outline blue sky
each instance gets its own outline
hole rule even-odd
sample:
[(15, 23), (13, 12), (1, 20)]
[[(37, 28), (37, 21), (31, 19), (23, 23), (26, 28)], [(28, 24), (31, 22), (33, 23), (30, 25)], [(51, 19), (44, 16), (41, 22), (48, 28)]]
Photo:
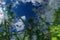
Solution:
[[(53, 0), (48, 1), (50, 0), (45, 0), (45, 3), (46, 1), (48, 5), (44, 5), (43, 1), (41, 0), (30, 0), (32, 1), (28, 0), (24, 1), (25, 0), (12, 0), (14, 1), (9, 0), (5, 0), (5, 2), (1, 0), (0, 3), (1, 4), (5, 7), (7, 5), (9, 5), (11, 1), (13, 4), (13, 8), (12, 9), (16, 14), (17, 18), (22, 16), (26, 16), (26, 19), (35, 17), (36, 15), (37, 14), (32, 11), (34, 7), (35, 8), (42, 7), (42, 11), (44, 14), (45, 13), (46, 18), (47, 16), (47, 21), (51, 22), (52, 21), (52, 17), (54, 10), (54, 8), (57, 8), (58, 4), (57, 6), (58, 2), (55, 1), (57, 0), (53, 1), (55, 0), (51, 1)], [(45, 11), (46, 11), (46, 13), (44, 12), (43, 11), (44, 9), (44, 7), (46, 7)], [(49, 11), (47, 9), (50, 8), (52, 9)], [(2, 19), (2, 16), (5, 16), (3, 15), (1, 16), (1, 14), (0, 16)], [(50, 4), (55, 3), (52, 5)], [(2, 1), (2, 2), (1, 3), (1, 1)], [(6, 2), (6, 5), (5, 4)], [(42, 4), (43, 4), (43, 5), (42, 6)], [(0, 11), (1, 11), (1, 10), (0, 9)]]
[[(11, 1), (13, 4), (13, 8), (12, 9), (16, 14), (17, 18), (20, 17), (19, 20), (18, 18), (16, 23), (14, 23), (14, 27), (12, 27), (12, 30), (13, 32), (17, 30), (18, 31), (22, 31), (20, 30), (24, 31), (23, 28), (24, 30), (24, 25), (20, 18), (22, 18), (24, 19), (26, 17), (26, 19), (35, 17), (36, 15), (37, 14), (32, 11), (34, 7), (35, 8), (42, 7), (43, 8), (42, 11), (44, 10), (44, 6), (46, 7), (45, 11), (47, 12), (42, 12), (46, 14), (41, 16), (43, 17), (44, 16), (48, 17), (47, 18), (46, 20), (50, 22), (52, 22), (52, 16), (55, 8), (57, 8), (59, 6), (60, 6), (60, 5), (57, 4), (60, 4), (59, 1), (60, 0), (55, 1), (57, 0), (45, 0), (46, 3), (47, 1), (48, 7), (47, 5), (41, 5), (45, 3), (42, 2), (42, 0), (25, 0), (27, 1), (21, 0), (12, 0), (14, 1), (8, 0), (0, 0), (0, 19), (3, 19), (1, 20), (0, 21), (0, 25), (2, 20), (3, 20), (4, 16), (3, 14), (1, 16), (1, 11), (3, 13), (1, 7), (2, 9), (1, 5), (1, 3), (4, 8), (7, 4), (8, 6), (9, 5)], [(48, 8), (51, 8), (50, 12), (49, 10), (48, 12)], [(44, 32), (45, 30), (45, 25), (43, 30)], [(1, 2), (1, 1), (5, 1), (5, 2)], [(18, 24), (19, 27), (17, 27)], [(6, 5), (4, 4), (6, 3)], [(52, 4), (53, 2), (53, 6)], [(16, 25), (15, 26), (15, 24), (16, 24)], [(20, 26), (21, 26), (21, 27), (20, 28)], [(16, 27), (16, 28), (15, 29), (15, 27)], [(0, 30), (1, 30), (1, 29), (0, 28)], [(23, 16), (23, 17), (22, 17), (22, 16)], [(24, 16), (25, 16), (25, 17), (24, 17)]]
[(13, 8), (13, 9), (17, 15), (18, 16), (22, 17), (20, 16), (26, 16), (28, 19), (30, 17), (31, 18), (35, 16), (35, 14), (32, 9), (34, 8), (32, 4), (33, 3), (29, 3), (23, 4), (25, 3), (21, 3), (16, 7), (18, 8)]
[[(13, 7), (13, 11), (17, 14), (17, 17), (26, 16), (27, 20), (29, 18), (32, 18), (36, 16), (36, 12), (35, 14), (33, 11), (34, 6), (33, 6), (32, 2), (22, 3), (24, 2), (19, 1), (19, 4), (15, 6), (17, 6), (17, 8), (15, 7)], [(8, 5), (11, 1), (6, 0), (6, 4)]]

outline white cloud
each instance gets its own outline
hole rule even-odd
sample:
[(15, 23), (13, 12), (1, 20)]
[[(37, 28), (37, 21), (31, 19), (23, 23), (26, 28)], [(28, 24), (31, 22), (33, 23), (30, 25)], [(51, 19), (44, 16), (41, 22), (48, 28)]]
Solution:
[(19, 5), (19, 1), (16, 0), (15, 2), (11, 1), (13, 2), (13, 6), (11, 7), (16, 7), (17, 8), (18, 3)]
[(14, 25), (15, 25), (17, 31), (22, 31), (23, 30), (25, 25), (24, 24), (20, 18)]
[(3, 1), (5, 0), (0, 0), (0, 4), (5, 5), (7, 3)]
[(32, 0), (26, 0), (26, 2), (30, 2)]
[(0, 7), (0, 24), (5, 21), (3, 20), (6, 19), (7, 21), (8, 17), (6, 13), (5, 14), (3, 10), (5, 9), (4, 8)]
[(17, 7), (15, 6), (19, 4), (19, 1), (23, 2), (24, 3), (28, 2), (32, 2), (34, 6), (35, 4), (36, 6), (36, 2), (40, 3), (44, 0), (16, 0), (15, 1), (14, 3), (13, 0), (11, 0), (14, 4), (13, 3), (13, 7)]
[(41, 0), (31, 0), (32, 3), (37, 3), (35, 2), (41, 3), (43, 1)]
[(4, 14), (2, 13), (0, 13), (0, 19), (3, 19), (4, 18)]
[(0, 6), (0, 24), (1, 24), (4, 18), (3, 10)]
[(24, 2), (28, 2), (37, 3), (35, 2), (41, 3), (43, 1), (41, 0), (20, 0), (20, 1)]
[(24, 16), (22, 16), (21, 19), (26, 20), (26, 17)]
[(42, 0), (19, 0), (22, 1), (24, 3), (28, 2), (32, 2), (33, 5), (36, 6), (39, 6), (39, 4), (37, 5), (36, 2), (39, 3), (40, 3), (44, 1)]
[(3, 11), (1, 6), (0, 9), (0, 13), (4, 12)]

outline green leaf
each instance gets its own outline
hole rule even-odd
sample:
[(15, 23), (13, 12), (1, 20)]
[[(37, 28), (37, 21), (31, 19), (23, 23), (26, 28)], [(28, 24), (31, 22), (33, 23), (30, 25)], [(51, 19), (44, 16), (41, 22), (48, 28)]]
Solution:
[(52, 37), (52, 40), (58, 40), (57, 37)]

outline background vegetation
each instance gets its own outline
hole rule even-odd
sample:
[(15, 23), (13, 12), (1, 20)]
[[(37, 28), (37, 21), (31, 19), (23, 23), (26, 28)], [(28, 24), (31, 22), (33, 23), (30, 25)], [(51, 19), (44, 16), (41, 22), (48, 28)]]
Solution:
[[(0, 32), (0, 40), (9, 40), (13, 37), (11, 36), (15, 36), (16, 37), (15, 40), (60, 40), (60, 7), (57, 9), (55, 11), (53, 16), (54, 22), (53, 21), (51, 26), (51, 23), (46, 21), (46, 17), (42, 18), (41, 15), (45, 13), (42, 13), (40, 9), (38, 8), (39, 9), (34, 9), (35, 11), (36, 13), (37, 11), (38, 17), (37, 16), (38, 20), (34, 19), (35, 18), (31, 19), (33, 18), (27, 20), (27, 22), (25, 21), (23, 21), (25, 25), (26, 28), (23, 34), (23, 36), (20, 35), (19, 37), (16, 31), (13, 35), (10, 31), (10, 28), (12, 25), (14, 21), (15, 17), (15, 15), (13, 11), (11, 10), (12, 6), (11, 4), (7, 6), (5, 12), (5, 14), (9, 15), (8, 16), (8, 20), (4, 19), (4, 24), (1, 24), (0, 26), (3, 28)], [(42, 28), (46, 25), (46, 31)], [(7, 10), (7, 14), (6, 12)], [(22, 20), (23, 20), (23, 19), (22, 18)], [(33, 37), (34, 36), (36, 37)]]

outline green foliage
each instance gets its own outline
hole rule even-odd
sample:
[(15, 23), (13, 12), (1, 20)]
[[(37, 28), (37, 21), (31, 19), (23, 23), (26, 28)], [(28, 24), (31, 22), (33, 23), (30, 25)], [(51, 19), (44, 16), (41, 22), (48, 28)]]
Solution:
[(53, 17), (54, 21), (54, 25), (60, 25), (60, 6), (57, 10), (56, 9)]
[(55, 11), (55, 12), (53, 16), (54, 21), (52, 27), (51, 25), (50, 29), (52, 40), (60, 40), (60, 7), (56, 10)]
[(57, 40), (57, 38), (56, 37), (52, 37), (52, 40)]
[(56, 25), (54, 26), (55, 25), (51, 26), (50, 30), (52, 39), (52, 40), (56, 39), (54, 40), (58, 40), (59, 37), (60, 39), (60, 25)]
[[(6, 9), (4, 14), (7, 14), (6, 17), (7, 15), (7, 21), (4, 17), (4, 24), (1, 24), (1, 26), (3, 29), (2, 33), (1, 31), (0, 33), (1, 37), (0, 40), (10, 40), (13, 35), (12, 34), (10, 31), (10, 27), (11, 27), (15, 17), (13, 10), (12, 12), (11, 9), (12, 8), (11, 3)], [(7, 10), (7, 13), (6, 12)], [(4, 15), (4, 16), (5, 16), (6, 15)], [(16, 35), (16, 37), (17, 37), (17, 36)]]
[[(36, 40), (60, 40), (60, 7), (57, 10), (56, 9), (54, 15), (53, 15), (53, 19), (54, 19), (53, 25), (50, 25), (50, 23), (49, 22), (46, 22), (46, 17), (42, 18), (41, 15), (46, 13), (42, 13), (42, 11), (40, 10), (40, 8), (37, 9), (34, 9), (35, 12), (37, 12), (38, 15), (38, 19), (39, 21), (37, 22), (35, 21), (35, 19), (28, 19), (27, 22), (24, 21), (22, 20), (24, 23), (26, 28), (23, 37), (20, 35), (20, 37), (17, 36), (17, 32), (13, 34), (10, 32), (10, 28), (12, 26), (12, 24), (15, 18), (15, 15), (14, 12), (11, 10), (12, 9), (12, 5), (11, 4), (6, 8), (5, 12), (7, 14), (8, 17), (8, 20), (6, 20), (4, 19), (4, 24), (2, 24), (0, 26), (2, 26), (4, 28), (4, 30), (0, 31), (0, 40), (10, 40), (13, 35), (17, 38), (15, 40), (32, 40), (33, 38), (32, 37), (33, 35), (36, 35)], [(44, 33), (45, 31), (42, 31), (43, 28), (45, 24), (47, 26), (47, 33), (46, 34)], [(26, 25), (29, 24), (29, 26)], [(6, 34), (4, 34), (5, 32)], [(7, 11), (7, 13), (6, 12)], [(40, 22), (40, 21), (42, 21)], [(27, 23), (27, 22), (29, 22)], [(52, 26), (50, 27), (50, 26)], [(45, 3), (46, 4), (46, 3)], [(50, 9), (49, 9), (50, 10)]]

